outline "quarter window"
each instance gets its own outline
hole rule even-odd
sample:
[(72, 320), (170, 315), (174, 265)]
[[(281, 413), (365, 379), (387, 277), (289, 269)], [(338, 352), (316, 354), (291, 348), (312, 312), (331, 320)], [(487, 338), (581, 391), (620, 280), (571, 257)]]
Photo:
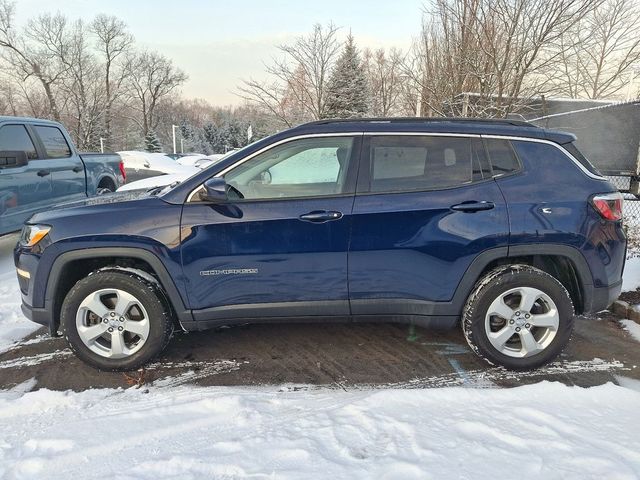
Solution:
[(493, 171), (494, 176), (499, 176), (509, 174), (520, 169), (519, 162), (509, 140), (491, 139), (485, 139)]
[(463, 137), (411, 136), (381, 136), (371, 138), (370, 155), (371, 175), (371, 192), (388, 192), (426, 190), (451, 187), (470, 183), (490, 176), (484, 153), (479, 140)]
[(26, 129), (23, 125), (6, 125), (0, 128), (0, 151), (22, 151), (26, 152), (28, 159), (37, 159), (37, 155), (35, 147)]
[(296, 140), (280, 145), (260, 154), (235, 168), (224, 176), (226, 181), (232, 188), (229, 196), (236, 195), (246, 200), (325, 196), (348, 193), (345, 189), (348, 167), (354, 139), (350, 137), (322, 137)]
[(65, 158), (71, 156), (71, 150), (63, 134), (58, 128), (54, 127), (36, 126), (35, 129), (43, 144), (46, 154), (48, 158)]

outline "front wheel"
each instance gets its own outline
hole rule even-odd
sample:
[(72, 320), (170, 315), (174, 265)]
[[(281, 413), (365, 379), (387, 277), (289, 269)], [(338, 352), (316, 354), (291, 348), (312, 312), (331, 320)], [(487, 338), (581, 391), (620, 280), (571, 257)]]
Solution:
[(511, 265), (497, 268), (480, 280), (470, 295), (464, 309), (462, 319), (463, 332), (468, 343), (475, 353), (492, 364), (515, 370), (524, 370), (536, 368), (549, 362), (559, 355), (569, 341), (573, 328), (574, 310), (570, 295), (562, 284), (554, 277), (536, 268), (526, 265)]
[(77, 282), (67, 295), (62, 305), (61, 318), (61, 325), (69, 346), (80, 359), (97, 369), (110, 371), (135, 369), (141, 367), (159, 354), (167, 345), (173, 330), (173, 324), (171, 312), (158, 285), (132, 273), (116, 271), (98, 271)]

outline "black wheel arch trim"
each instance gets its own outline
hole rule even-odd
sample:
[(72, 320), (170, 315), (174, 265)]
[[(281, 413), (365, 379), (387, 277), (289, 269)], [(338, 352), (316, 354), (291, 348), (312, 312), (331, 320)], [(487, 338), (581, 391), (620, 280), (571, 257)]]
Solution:
[(478, 255), (469, 266), (455, 292), (452, 301), (443, 304), (444, 310), (443, 314), (459, 316), (468, 296), (479, 279), (482, 272), (494, 261), (504, 258), (508, 259), (517, 257), (537, 255), (560, 256), (568, 259), (575, 265), (579, 285), (582, 289), (584, 306), (583, 311), (590, 312), (593, 308), (593, 293), (594, 289), (592, 273), (582, 253), (574, 247), (561, 244), (540, 243), (536, 244), (511, 245), (507, 247), (499, 247), (486, 250)]
[[(93, 259), (105, 257), (126, 257), (145, 261), (151, 266), (157, 276), (158, 280), (173, 308), (179, 321), (187, 323), (194, 321), (191, 311), (186, 308), (182, 298), (172, 278), (169, 274), (161, 260), (154, 254), (146, 250), (133, 247), (97, 247), (93, 248), (67, 251), (59, 255), (54, 261), (48, 276), (44, 298), (45, 309), (52, 317), (54, 310), (55, 299), (54, 295), (59, 285), (61, 272), (69, 262), (85, 259)], [(53, 328), (53, 320), (49, 322)]]

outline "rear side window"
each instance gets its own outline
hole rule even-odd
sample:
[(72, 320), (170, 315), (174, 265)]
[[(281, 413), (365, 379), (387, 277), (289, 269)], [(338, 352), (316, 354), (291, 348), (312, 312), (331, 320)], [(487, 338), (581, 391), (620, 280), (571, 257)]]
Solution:
[(571, 159), (563, 149), (551, 144), (527, 141), (514, 141), (513, 146), (519, 157), (526, 163), (536, 168), (539, 168), (548, 172), (555, 172), (556, 176), (562, 165), (570, 164), (574, 168), (579, 168)]
[(519, 170), (520, 166), (516, 155), (511, 145), (510, 141), (497, 139), (485, 139), (485, 141), (493, 171), (494, 176), (499, 176), (509, 174)]
[(26, 129), (23, 125), (6, 125), (0, 128), (0, 151), (22, 151), (26, 152), (28, 159), (37, 159), (37, 155), (35, 147)]
[(451, 187), (470, 183), (482, 179), (489, 169), (483, 166), (484, 158), (480, 152), (475, 152), (474, 140), (470, 138), (458, 137), (402, 136), (380, 136), (371, 138), (370, 149), (370, 168), (371, 192), (380, 192), (418, 191)]
[(48, 158), (65, 158), (71, 156), (71, 150), (63, 134), (58, 128), (54, 127), (36, 126), (35, 129), (43, 144)]
[(601, 176), (601, 174), (598, 170), (578, 149), (573, 143), (569, 143), (561, 146), (570, 153), (586, 170), (595, 175)]

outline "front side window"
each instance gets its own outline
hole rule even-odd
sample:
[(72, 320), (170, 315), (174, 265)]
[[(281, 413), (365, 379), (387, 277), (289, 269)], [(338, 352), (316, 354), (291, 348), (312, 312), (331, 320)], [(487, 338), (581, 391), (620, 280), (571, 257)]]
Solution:
[(280, 145), (260, 154), (235, 168), (225, 175), (226, 183), (232, 187), (231, 195), (247, 200), (326, 196), (350, 193), (345, 191), (347, 172), (353, 144), (353, 137), (323, 137), (296, 140)]
[(414, 136), (381, 136), (371, 138), (370, 151), (370, 188), (372, 192), (394, 192), (428, 190), (454, 187), (483, 179), (488, 173), (485, 156), (478, 139), (462, 137)]
[(71, 156), (71, 150), (62, 132), (56, 127), (35, 126), (37, 127), (34, 127), (44, 146), (46, 154), (48, 158), (65, 158)]
[(0, 151), (25, 151), (28, 159), (37, 159), (37, 155), (35, 147), (26, 129), (23, 125), (6, 125), (0, 128)]

